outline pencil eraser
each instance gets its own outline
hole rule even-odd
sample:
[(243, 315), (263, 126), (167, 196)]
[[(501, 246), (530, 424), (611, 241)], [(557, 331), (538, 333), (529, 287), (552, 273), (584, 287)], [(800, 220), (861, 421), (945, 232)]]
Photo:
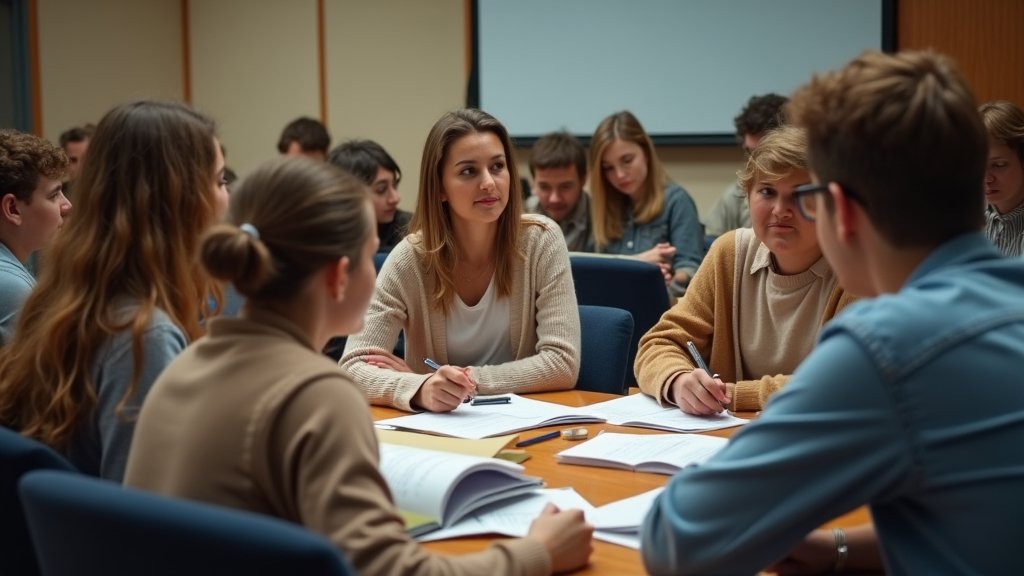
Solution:
[(567, 440), (575, 441), (576, 440), (582, 440), (588, 438), (588, 429), (584, 428), (572, 428), (561, 431), (561, 435), (562, 439)]

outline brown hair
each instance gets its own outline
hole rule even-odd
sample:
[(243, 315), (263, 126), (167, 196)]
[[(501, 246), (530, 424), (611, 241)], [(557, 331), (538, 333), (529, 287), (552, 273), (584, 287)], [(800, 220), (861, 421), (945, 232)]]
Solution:
[(652, 141), (636, 117), (628, 111), (621, 111), (604, 118), (596, 129), (590, 145), (590, 163), (592, 167), (590, 181), (592, 204), (592, 219), (595, 244), (600, 248), (621, 237), (623, 233), (622, 213), (628, 198), (612, 186), (601, 168), (601, 159), (607, 147), (616, 140), (632, 142), (640, 146), (646, 156), (647, 174), (640, 200), (634, 207), (634, 218), (637, 223), (649, 222), (661, 214), (664, 204), (664, 186), (666, 178)]
[(557, 131), (546, 135), (537, 140), (532, 149), (529, 164), (531, 175), (535, 176), (538, 169), (562, 168), (571, 166), (575, 168), (581, 182), (585, 180), (587, 175), (587, 156), (585, 148), (575, 137), (565, 131)]
[(816, 76), (793, 95), (787, 108), (790, 121), (808, 131), (809, 164), (820, 182), (836, 182), (856, 195), (877, 231), (896, 247), (933, 247), (960, 233), (979, 230), (983, 223), (983, 194), (981, 185), (987, 153), (987, 136), (971, 93), (952, 60), (930, 51), (893, 54), (866, 52), (839, 70)]
[(523, 199), (520, 189), (520, 182), (510, 138), (506, 129), (497, 119), (483, 111), (466, 108), (444, 114), (433, 126), (425, 142), (421, 163), (420, 184), (417, 206), (409, 225), (410, 238), (425, 260), (425, 268), (434, 280), (433, 302), (440, 310), (449, 311), (455, 292), (455, 281), (452, 274), (457, 258), (457, 253), (448, 204), (442, 200), (444, 163), (449, 149), (453, 142), (467, 135), (477, 133), (494, 133), (503, 145), (510, 180), (507, 206), (498, 219), (498, 231), (496, 239), (496, 274), (498, 293), (502, 298), (511, 294), (513, 280), (512, 276), (513, 258), (525, 259), (520, 244)]
[[(75, 214), (57, 236), (38, 283), (20, 313), (14, 339), (0, 350), (0, 423), (62, 450), (92, 413), (98, 398), (93, 379), (95, 356), (108, 339), (127, 329), (132, 335), (133, 378), (118, 407), (119, 413), (136, 389), (142, 366), (142, 337), (156, 309), (162, 310), (189, 338), (198, 338), (207, 310), (206, 302), (213, 289), (199, 268), (196, 255), (200, 235), (216, 218), (214, 125), (210, 119), (182, 104), (143, 101), (116, 106), (101, 119), (90, 145), (90, 161), (85, 166), (77, 186)], [(138, 305), (126, 319), (117, 314), (122, 300)]]
[(1024, 110), (1009, 101), (1003, 100), (997, 100), (984, 103), (978, 108), (980, 115), (990, 137), (1004, 143), (1017, 154), (1020, 161), (1024, 163)]
[(9, 129), (1, 129), (0, 134), (0, 195), (13, 194), (17, 200), (31, 204), (33, 193), (38, 185), (40, 175), (56, 180), (61, 179), (70, 162), (62, 149), (43, 139), (36, 136)]
[(327, 264), (344, 256), (349, 256), (351, 270), (360, 263), (363, 243), (376, 232), (369, 219), (368, 192), (366, 186), (354, 176), (329, 164), (301, 157), (273, 159), (260, 166), (233, 191), (226, 223), (216, 225), (206, 234), (201, 247), (201, 262), (211, 276), (233, 283), (239, 292), (253, 302), (292, 298), (311, 275)]
[(737, 172), (741, 188), (749, 195), (753, 187), (759, 182), (775, 182), (783, 179), (797, 170), (807, 172), (807, 139), (804, 131), (791, 126), (784, 126), (767, 132), (758, 145), (751, 153), (744, 168)]

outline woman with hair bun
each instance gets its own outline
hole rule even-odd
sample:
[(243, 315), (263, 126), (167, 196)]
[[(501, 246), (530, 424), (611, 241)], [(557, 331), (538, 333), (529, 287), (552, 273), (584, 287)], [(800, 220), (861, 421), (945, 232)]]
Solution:
[(202, 242), (202, 264), (213, 277), (230, 281), (247, 300), (239, 317), (214, 319), (207, 334), (177, 358), (158, 379), (143, 409), (129, 462), (125, 484), (166, 494), (261, 513), (295, 522), (332, 540), (360, 574), (548, 574), (584, 566), (589, 556), (591, 530), (579, 510), (560, 512), (551, 507), (537, 519), (524, 539), (500, 541), (487, 550), (459, 557), (430, 555), (409, 538), (380, 472), (378, 447), (366, 400), (344, 370), (319, 352), (330, 337), (359, 331), (375, 285), (373, 257), (379, 243), (367, 188), (356, 178), (329, 165), (302, 158), (272, 160), (258, 169), (233, 194), (227, 222), (214, 228)]

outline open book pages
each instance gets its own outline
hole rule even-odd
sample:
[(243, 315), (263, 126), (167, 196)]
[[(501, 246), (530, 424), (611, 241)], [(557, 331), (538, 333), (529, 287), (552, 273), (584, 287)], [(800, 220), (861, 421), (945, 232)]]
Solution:
[(590, 440), (558, 453), (555, 458), (558, 463), (617, 468), (670, 475), (686, 466), (702, 462), (726, 445), (728, 440), (724, 438), (695, 434), (626, 434), (605, 432)]
[(608, 542), (636, 549), (640, 549), (640, 531), (643, 521), (657, 496), (664, 490), (663, 486), (644, 493), (607, 504), (596, 509), (586, 517), (595, 527), (594, 538)]
[(378, 425), (392, 426), (396, 428), (462, 438), (473, 438), (477, 439), (513, 433), (553, 425), (600, 422), (605, 420), (588, 407), (576, 408), (527, 398), (512, 394), (508, 404), (479, 405), (463, 404), (451, 412), (443, 413), (425, 412), (376, 421)]
[(602, 416), (611, 424), (626, 426), (650, 428), (676, 432), (699, 432), (727, 428), (746, 424), (749, 420), (737, 417), (725, 412), (709, 416), (699, 416), (686, 414), (674, 406), (661, 407), (653, 398), (643, 394), (636, 394), (586, 406), (588, 412)]
[(485, 505), (530, 492), (542, 486), (541, 478), (525, 476), (523, 467), (509, 461), (381, 443), (380, 469), (390, 489), (396, 505), (408, 522), (407, 528), (413, 536), (433, 529), (450, 526), (469, 513)]
[(546, 504), (551, 502), (561, 510), (580, 509), (589, 517), (594, 508), (572, 488), (558, 488), (554, 489), (538, 489), (528, 494), (505, 500), (475, 510), (449, 528), (443, 528), (416, 538), (420, 541), (430, 541), (484, 534), (498, 534), (515, 537), (521, 537), (527, 534), (532, 523), (540, 514)]

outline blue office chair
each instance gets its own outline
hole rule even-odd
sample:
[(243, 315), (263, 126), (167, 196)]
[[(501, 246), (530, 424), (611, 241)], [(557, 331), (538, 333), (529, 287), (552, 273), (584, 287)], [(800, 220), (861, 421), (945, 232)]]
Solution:
[(629, 351), (626, 379), (627, 387), (636, 385), (633, 368), (639, 341), (644, 334), (659, 321), (661, 316), (669, 307), (669, 298), (663, 276), (657, 267), (645, 262), (629, 258), (591, 256), (574, 253), (570, 255), (571, 268), (576, 290), (578, 304), (614, 307), (629, 311), (633, 316), (634, 328)]
[(21, 477), (32, 470), (51, 469), (74, 471), (74, 467), (59, 454), (40, 442), (27, 438), (7, 428), (0, 427), (0, 575), (32, 575), (40, 573), (29, 534), (17, 487)]
[(44, 576), (107, 576), (123, 574), (218, 576), (225, 574), (244, 574), (248, 576), (291, 574), (354, 575), (355, 571), (328, 540), (301, 527), (272, 517), (202, 503), (170, 498), (129, 488), (105, 480), (62, 472), (41, 471), (28, 474), (20, 481), (20, 491), (30, 530)]
[(579, 310), (581, 329), (581, 357), (580, 372), (575, 389), (618, 394), (623, 395), (627, 393), (626, 374), (633, 371), (628, 356), (633, 334), (633, 318), (629, 312), (618, 308), (599, 306), (580, 305)]

